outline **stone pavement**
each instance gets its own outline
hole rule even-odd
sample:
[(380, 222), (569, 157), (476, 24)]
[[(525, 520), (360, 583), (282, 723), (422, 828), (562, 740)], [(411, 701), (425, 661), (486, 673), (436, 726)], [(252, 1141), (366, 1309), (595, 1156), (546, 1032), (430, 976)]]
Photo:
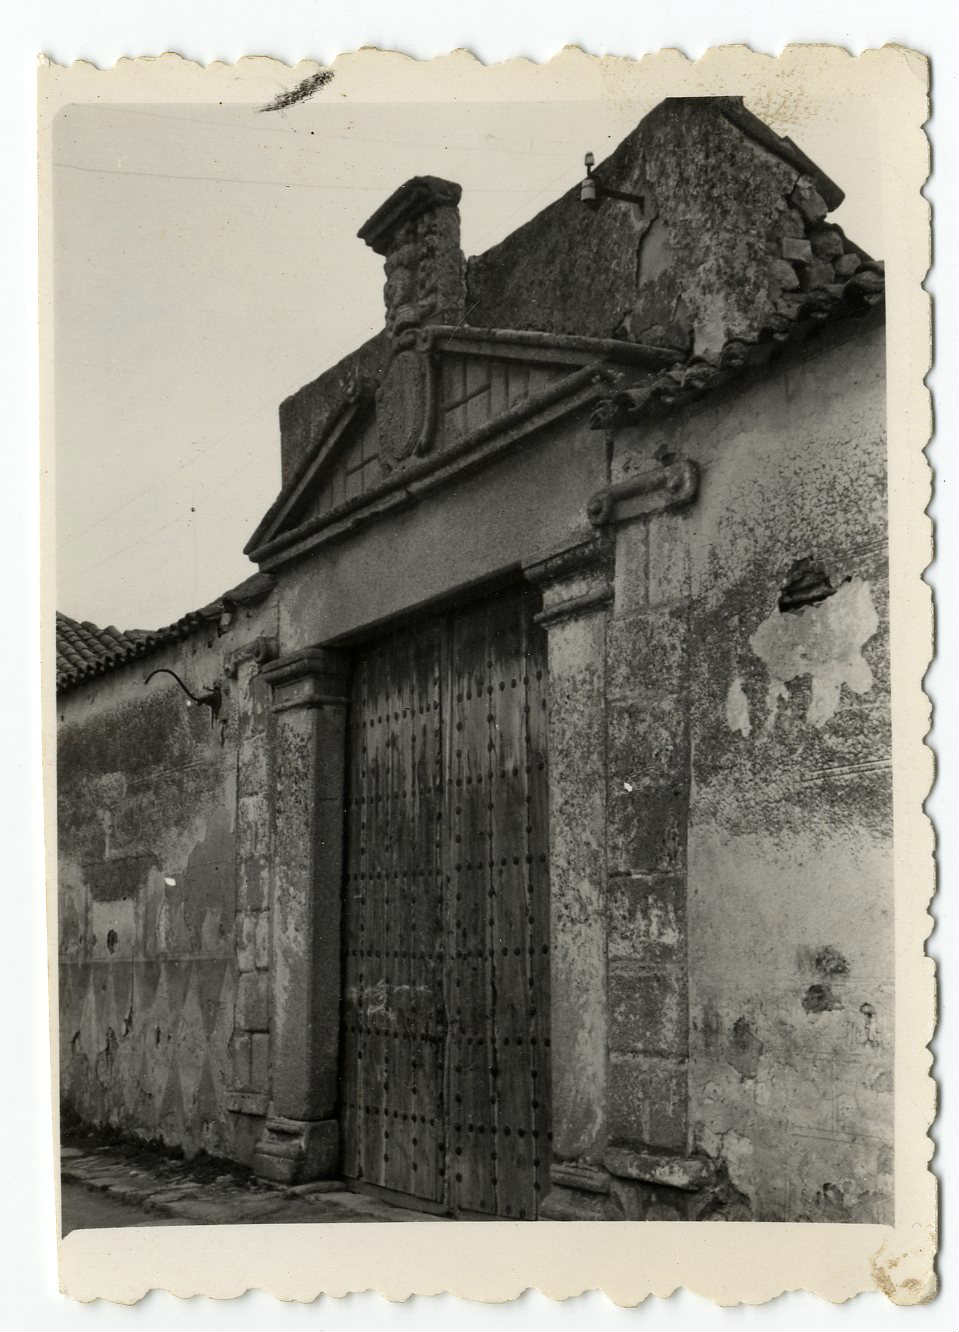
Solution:
[[(94, 1146), (86, 1144), (61, 1148), (62, 1213), (63, 1235), (74, 1229), (102, 1226), (161, 1224), (224, 1224), (436, 1221), (446, 1219), (406, 1209), (347, 1190), (341, 1182), (325, 1181), (290, 1187), (259, 1179), (243, 1167), (226, 1162), (190, 1161), (168, 1157), (153, 1149), (126, 1145)], [(90, 1206), (90, 1192), (112, 1206)]]

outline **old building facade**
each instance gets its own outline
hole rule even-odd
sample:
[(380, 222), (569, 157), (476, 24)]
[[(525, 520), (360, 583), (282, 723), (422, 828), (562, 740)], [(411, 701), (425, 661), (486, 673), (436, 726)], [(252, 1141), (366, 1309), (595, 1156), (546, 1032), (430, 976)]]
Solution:
[(333, 1176), (460, 1217), (890, 1221), (892, 1214), (892, 876), (882, 268), (826, 219), (843, 194), (810, 160), (729, 97), (664, 101), (595, 172), (596, 207), (572, 190), (485, 255), (466, 261), (459, 246), (459, 186), (431, 176), (408, 181), (370, 217), (359, 237), (385, 260), (384, 331), (281, 405), (282, 489), (246, 547), (259, 572), (208, 607), (155, 634), (119, 633), (59, 617), (60, 1079), (65, 1110), (85, 1121), (235, 1158), (278, 1180)]

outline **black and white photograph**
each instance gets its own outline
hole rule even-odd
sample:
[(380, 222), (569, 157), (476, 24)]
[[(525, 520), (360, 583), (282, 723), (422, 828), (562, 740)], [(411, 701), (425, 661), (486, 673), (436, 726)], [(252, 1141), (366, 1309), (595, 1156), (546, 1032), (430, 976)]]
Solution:
[[(585, 54), (564, 53), (586, 91), (483, 96), (466, 54), (458, 93), (419, 95), (413, 71), (373, 64), (413, 90), (353, 96), (349, 70), (249, 64), (250, 91), (224, 95), (213, 67), (165, 92), (165, 56), (137, 98), (96, 70), (62, 71), (49, 121), (50, 499), (55, 518), (56, 1004), (62, 1235), (153, 1226), (297, 1226), (443, 1223), (436, 1248), (469, 1222), (630, 1222), (637, 1245), (656, 1223), (735, 1222), (743, 1245), (759, 1223), (807, 1224), (823, 1247), (902, 1224), (900, 978), (902, 875), (926, 883), (928, 854), (905, 859), (896, 818), (921, 819), (923, 767), (897, 737), (897, 697), (919, 693), (919, 676), (897, 679), (893, 627), (908, 612), (921, 662), (929, 626), (901, 591), (891, 490), (922, 448), (892, 429), (887, 329), (897, 216), (879, 78), (843, 54), (840, 78), (757, 72), (744, 55), (677, 73), (588, 85)], [(885, 48), (890, 97), (925, 64), (913, 53)], [(917, 1078), (916, 1114), (933, 1101)]]

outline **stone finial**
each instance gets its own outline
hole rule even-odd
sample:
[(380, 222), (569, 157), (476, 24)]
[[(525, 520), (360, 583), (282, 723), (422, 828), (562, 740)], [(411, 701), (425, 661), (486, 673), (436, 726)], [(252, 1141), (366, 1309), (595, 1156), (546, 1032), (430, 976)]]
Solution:
[(462, 188), (456, 183), (425, 175), (408, 180), (377, 209), (357, 233), (360, 239), (385, 258), (386, 282), (384, 292), (387, 331), (394, 339), (406, 330), (427, 323), (457, 323), (462, 320), (465, 303), (465, 265), (460, 243), (459, 201)]

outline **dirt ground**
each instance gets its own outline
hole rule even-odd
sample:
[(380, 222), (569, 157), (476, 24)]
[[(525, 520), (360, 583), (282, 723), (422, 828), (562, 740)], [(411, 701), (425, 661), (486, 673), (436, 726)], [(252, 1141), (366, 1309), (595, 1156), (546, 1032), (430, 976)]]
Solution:
[(220, 1224), (388, 1222), (437, 1222), (440, 1218), (400, 1207), (385, 1201), (347, 1190), (340, 1180), (286, 1187), (261, 1180), (245, 1167), (207, 1157), (184, 1160), (152, 1146), (127, 1142), (103, 1142), (89, 1136), (66, 1140), (61, 1148), (62, 1235), (77, 1229), (155, 1225)]

